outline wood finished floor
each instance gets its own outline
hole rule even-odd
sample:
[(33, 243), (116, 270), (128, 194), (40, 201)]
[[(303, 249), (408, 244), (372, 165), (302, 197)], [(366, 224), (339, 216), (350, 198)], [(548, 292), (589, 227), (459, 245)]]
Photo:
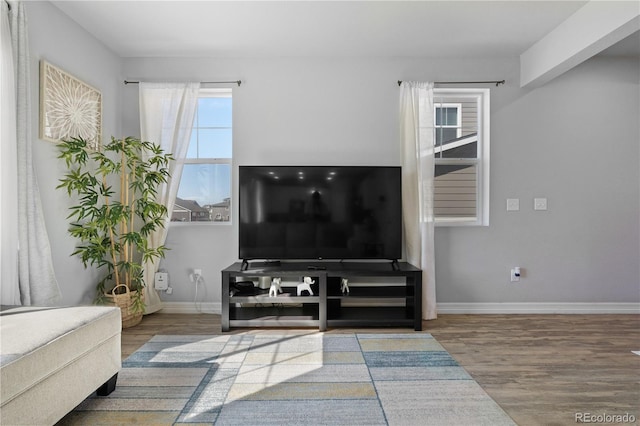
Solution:
[[(634, 415), (636, 426), (640, 420), (640, 356), (633, 354), (631, 350), (640, 351), (640, 315), (442, 315), (436, 320), (423, 322), (423, 329), (434, 336), (457, 361), (513, 419), (518, 425), (576, 425), (575, 413)], [(140, 325), (122, 331), (122, 357), (126, 358), (155, 334), (221, 334), (220, 316), (208, 314), (193, 315), (156, 313), (145, 317)], [(344, 329), (331, 329), (328, 333), (361, 332), (407, 332), (409, 329)], [(266, 329), (237, 329), (231, 333), (260, 332)]]

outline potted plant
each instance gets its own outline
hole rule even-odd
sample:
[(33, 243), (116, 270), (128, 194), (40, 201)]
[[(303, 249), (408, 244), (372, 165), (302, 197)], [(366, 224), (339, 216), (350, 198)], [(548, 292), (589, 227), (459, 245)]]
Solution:
[(151, 247), (146, 239), (150, 234), (164, 225), (168, 211), (166, 207), (156, 201), (157, 188), (170, 178), (168, 166), (173, 157), (162, 150), (158, 145), (132, 137), (117, 139), (112, 137), (110, 143), (102, 147), (102, 151), (91, 151), (83, 138), (71, 138), (60, 143), (60, 153), (58, 157), (64, 160), (69, 170), (60, 181), (58, 188), (66, 189), (69, 196), (77, 198), (78, 203), (70, 208), (70, 224), (69, 233), (79, 241), (72, 255), (80, 256), (85, 267), (94, 266), (105, 271), (97, 286), (96, 302), (113, 304), (121, 308), (124, 328), (139, 324), (144, 312), (143, 289), (145, 285), (142, 266), (146, 260), (164, 257), (166, 246)]

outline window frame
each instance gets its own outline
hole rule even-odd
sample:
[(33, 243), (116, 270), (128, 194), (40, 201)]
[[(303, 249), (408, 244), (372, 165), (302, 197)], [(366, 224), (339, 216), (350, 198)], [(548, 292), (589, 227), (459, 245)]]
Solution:
[[(439, 97), (445, 97), (441, 102), (442, 106), (457, 103), (447, 101), (446, 97), (466, 97), (475, 98), (478, 106), (477, 133), (477, 158), (438, 158), (434, 156), (434, 165), (476, 165), (476, 218), (434, 217), (434, 226), (489, 226), (490, 182), (490, 89), (484, 88), (434, 88), (434, 149), (435, 147), (435, 133), (436, 127), (435, 122), (436, 104), (435, 99)], [(462, 108), (459, 109), (458, 121), (462, 124)]]
[[(232, 114), (231, 136), (232, 140), (232, 157), (228, 158), (190, 158), (186, 157), (181, 161), (182, 171), (185, 165), (194, 164), (208, 164), (212, 165), (219, 164), (228, 164), (230, 172), (229, 180), (230, 197), (232, 201), (233, 181), (234, 176), (233, 163), (233, 111)], [(175, 221), (170, 221), (169, 226), (174, 226), (178, 227), (187, 226), (231, 226), (233, 223), (233, 210), (230, 201), (229, 212), (229, 221), (217, 221), (213, 220), (207, 221), (191, 221), (187, 222)], [(212, 98), (216, 97), (233, 99), (233, 90), (230, 88), (199, 88), (198, 100), (202, 98)], [(199, 128), (192, 125), (192, 132)], [(176, 199), (179, 193), (176, 192)], [(233, 100), (231, 109), (233, 110)], [(172, 210), (170, 214), (174, 214)], [(183, 179), (181, 174), (180, 179)], [(173, 201), (175, 204), (175, 197)]]

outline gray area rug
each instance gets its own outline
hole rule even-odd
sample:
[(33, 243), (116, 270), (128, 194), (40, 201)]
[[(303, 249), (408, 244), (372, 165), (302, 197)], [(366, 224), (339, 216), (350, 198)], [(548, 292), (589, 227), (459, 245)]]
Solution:
[(62, 420), (60, 424), (106, 425), (127, 424), (296, 425), (515, 425), (509, 417), (431, 335), (423, 333), (389, 334), (326, 334), (314, 332), (262, 333), (207, 336), (159, 335), (154, 337), (126, 360), (119, 375), (117, 389), (108, 397), (91, 396)]

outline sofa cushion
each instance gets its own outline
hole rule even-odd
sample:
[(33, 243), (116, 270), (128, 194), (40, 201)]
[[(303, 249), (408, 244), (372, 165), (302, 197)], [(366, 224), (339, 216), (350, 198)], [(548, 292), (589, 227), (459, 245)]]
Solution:
[[(83, 306), (62, 308), (24, 307), (16, 307), (0, 311), (0, 384), (0, 402), (5, 405), (59, 370), (64, 368), (121, 332), (120, 310), (116, 307)], [(91, 375), (92, 371), (86, 371), (86, 375)], [(120, 366), (117, 358), (117, 370)]]

